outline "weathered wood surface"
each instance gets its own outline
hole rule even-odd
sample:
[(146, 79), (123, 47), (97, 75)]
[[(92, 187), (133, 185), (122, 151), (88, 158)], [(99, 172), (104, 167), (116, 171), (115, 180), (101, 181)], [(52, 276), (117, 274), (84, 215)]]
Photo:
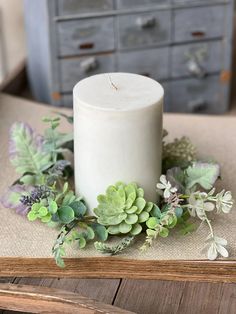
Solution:
[(109, 304), (113, 304), (114, 297), (121, 282), (121, 279), (78, 279), (58, 278), (54, 279), (50, 278), (32, 278), (26, 277), (24, 278), (15, 278), (14, 283), (15, 284), (25, 285), (42, 286), (58, 289), (61, 289), (72, 292), (85, 297), (97, 300)]
[(78, 295), (72, 292), (65, 291), (52, 288), (35, 286), (20, 285), (4, 284), (0, 284), (0, 305), (3, 309), (18, 310), (25, 312), (44, 313), (78, 313), (91, 314), (100, 313), (113, 314), (132, 313), (125, 310), (90, 299)]
[(56, 265), (54, 260), (50, 258), (8, 258), (0, 257), (0, 277), (19, 276), (23, 277), (28, 275), (35, 277), (49, 276), (53, 278), (61, 276), (71, 278), (122, 278), (145, 279), (151, 279), (185, 281), (216, 282), (223, 282), (236, 283), (236, 261), (203, 261), (165, 260), (135, 260), (129, 259), (108, 257), (90, 258), (65, 258), (66, 268), (60, 268)]
[(236, 284), (214, 284), (206, 283), (176, 282), (155, 281), (141, 280), (123, 280), (113, 305), (133, 311), (136, 313), (154, 314), (200, 314), (204, 313), (211, 314), (235, 314), (236, 308)]
[[(218, 284), (202, 283), (180, 282), (157, 281), (141, 280), (122, 280), (121, 285), (117, 284), (114, 280), (97, 280), (61, 279), (27, 278), (16, 278), (14, 282), (19, 284), (36, 285), (57, 288), (77, 293), (81, 295), (101, 301), (139, 314), (197, 314), (201, 313), (214, 314), (235, 314), (236, 304), (236, 284)], [(7, 311), (0, 311), (1, 314), (8, 314), (13, 312)]]

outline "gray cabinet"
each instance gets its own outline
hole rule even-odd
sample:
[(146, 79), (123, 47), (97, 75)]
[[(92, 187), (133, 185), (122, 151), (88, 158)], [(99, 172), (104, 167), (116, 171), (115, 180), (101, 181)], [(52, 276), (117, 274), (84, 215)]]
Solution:
[(167, 80), (169, 77), (169, 72), (168, 68), (169, 62), (169, 47), (161, 47), (157, 49), (152, 49), (136, 51), (119, 52), (117, 56), (118, 64), (119, 71), (124, 72), (128, 72), (135, 73), (153, 78), (158, 81)]
[(118, 31), (119, 35), (118, 48), (122, 49), (135, 48), (149, 47), (156, 46), (169, 43), (171, 38), (171, 17), (170, 10), (166, 10), (164, 11), (154, 11), (147, 13), (131, 14), (120, 16), (118, 18)]
[[(174, 104), (176, 111), (189, 113), (193, 112), (198, 113), (222, 113), (225, 111), (225, 107), (221, 104), (224, 98), (224, 90), (219, 83), (219, 76), (209, 76), (203, 80), (193, 79), (179, 79), (181, 80), (171, 82), (170, 90), (170, 94), (171, 102)], [(170, 108), (168, 109), (173, 110), (174, 108)]]
[(72, 15), (84, 13), (93, 13), (107, 11), (114, 9), (114, 4), (113, 0), (57, 0), (58, 4), (57, 5), (58, 11), (58, 15), (61, 16), (68, 15)]
[(174, 42), (195, 41), (206, 39), (212, 39), (222, 37), (224, 34), (225, 20), (227, 17), (225, 13), (225, 5), (221, 5), (219, 6), (205, 6), (193, 8), (183, 8), (174, 10)]
[(91, 19), (84, 19), (79, 23), (76, 21), (63, 21), (57, 24), (59, 44), (58, 42), (58, 50), (59, 56), (68, 56), (89, 53), (101, 52), (114, 50), (115, 46), (114, 37), (114, 21), (113, 17), (105, 17), (107, 18)]
[(69, 58), (61, 59), (60, 63), (61, 77), (61, 88), (62, 92), (72, 91), (76, 81), (77, 82), (82, 79), (86, 76), (94, 75), (99, 73), (114, 72), (115, 70), (115, 58), (114, 54), (108, 54), (106, 55), (101, 55), (87, 56), (76, 58)]
[(224, 50), (222, 41), (210, 41), (208, 42), (204, 42), (187, 44), (175, 46), (172, 48), (171, 53), (172, 64), (171, 69), (171, 77), (174, 78), (189, 76), (193, 76), (201, 78), (212, 73), (220, 72), (223, 66), (223, 54)]
[(80, 80), (88, 76), (99, 73), (120, 71), (133, 72), (153, 78), (161, 82), (165, 89), (165, 111), (172, 111), (206, 113), (221, 113), (227, 110), (229, 102), (233, 13), (233, 0), (33, 0), (25, 0), (25, 17), (28, 42), (28, 72), (33, 92), (38, 100), (57, 106), (72, 106), (72, 88)]

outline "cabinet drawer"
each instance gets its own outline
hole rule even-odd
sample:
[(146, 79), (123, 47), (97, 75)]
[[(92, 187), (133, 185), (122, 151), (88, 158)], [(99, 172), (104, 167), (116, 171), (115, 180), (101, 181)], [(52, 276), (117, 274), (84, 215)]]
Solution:
[(183, 9), (178, 9), (174, 10), (174, 41), (177, 42), (192, 40), (191, 41), (203, 39), (208, 38), (213, 38), (222, 37), (224, 30), (225, 8), (224, 4), (220, 6), (198, 7)]
[(157, 80), (162, 80), (168, 78), (168, 64), (169, 50), (168, 46), (163, 48), (137, 51), (133, 52), (120, 52), (118, 55), (118, 70), (122, 72), (130, 72), (139, 74), (147, 76)]
[(171, 104), (170, 111), (174, 112), (199, 113), (221, 113), (225, 112), (226, 108), (226, 103), (224, 99), (222, 90), (223, 90), (222, 86), (220, 85), (219, 76), (210, 76), (203, 79), (184, 79), (176, 81), (172, 81), (170, 87), (170, 92)]
[(80, 20), (60, 22), (58, 23), (59, 41), (59, 55), (62, 56), (76, 55), (81, 54), (97, 52), (114, 50), (115, 45), (114, 40), (114, 21), (112, 17), (107, 18), (85, 19)]
[(108, 54), (110, 55), (92, 56), (83, 57), (72, 59), (67, 59), (61, 60), (60, 64), (61, 74), (61, 84), (62, 92), (67, 92), (71, 91), (75, 84), (80, 80), (88, 76), (100, 73), (111, 72), (115, 72), (115, 59), (113, 54)]
[(183, 76), (203, 77), (207, 74), (216, 72), (222, 70), (222, 58), (223, 50), (222, 41), (217, 41), (213, 42), (203, 43), (205, 42), (178, 46), (174, 46), (171, 51), (171, 58), (172, 62), (171, 69), (171, 74), (172, 78), (175, 78)]
[(138, 14), (126, 15), (118, 17), (119, 31), (119, 48), (124, 49), (131, 48), (144, 47), (148, 47), (169, 42), (170, 40), (170, 11), (153, 11), (153, 12), (142, 14)]
[(139, 7), (145, 7), (149, 5), (152, 5), (165, 4), (170, 2), (170, 0), (116, 0), (117, 4), (117, 8), (120, 9), (130, 8)]
[(57, 0), (58, 6), (58, 15), (72, 15), (84, 13), (89, 13), (105, 11), (112, 10), (113, 8), (113, 0)]

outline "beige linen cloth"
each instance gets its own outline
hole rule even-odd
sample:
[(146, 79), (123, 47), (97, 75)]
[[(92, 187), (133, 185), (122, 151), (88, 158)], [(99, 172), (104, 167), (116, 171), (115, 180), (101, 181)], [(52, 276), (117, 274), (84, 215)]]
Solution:
[[(177, 114), (166, 114), (164, 117), (164, 126), (169, 132), (169, 139), (184, 135), (188, 135), (192, 141), (198, 148), (200, 157), (212, 156), (222, 165), (222, 182), (220, 182), (219, 187), (231, 190), (236, 199), (236, 117), (216, 116), (197, 116)], [(25, 218), (15, 213), (14, 210), (3, 208), (0, 204), (0, 256), (9, 257), (51, 257), (51, 249), (58, 232), (38, 222), (31, 223)], [(51, 114), (54, 115), (55, 108), (45, 106), (32, 102), (2, 94), (0, 96), (0, 195), (18, 177), (8, 159), (8, 132), (11, 124), (17, 121), (22, 121), (27, 122), (40, 133), (45, 126), (40, 117)], [(141, 253), (139, 249), (142, 239), (131, 248), (124, 252), (120, 257), (140, 259), (176, 260), (181, 259), (191, 260), (200, 259), (206, 259), (205, 254), (201, 253), (201, 250), (204, 245), (204, 240), (208, 234), (208, 229), (202, 226), (198, 231), (190, 235), (182, 236), (178, 233), (174, 231), (167, 239), (157, 239), (154, 246), (145, 253)], [(235, 208), (227, 215), (219, 215), (214, 218), (213, 224), (216, 234), (228, 240), (228, 247), (230, 254), (230, 259), (236, 259), (236, 212)], [(84, 257), (101, 256), (101, 254), (94, 249), (92, 244), (83, 250), (69, 249), (67, 253), (67, 257)], [(72, 127), (63, 121), (62, 130), (67, 131)], [(65, 112), (71, 112), (68, 110), (62, 110)]]

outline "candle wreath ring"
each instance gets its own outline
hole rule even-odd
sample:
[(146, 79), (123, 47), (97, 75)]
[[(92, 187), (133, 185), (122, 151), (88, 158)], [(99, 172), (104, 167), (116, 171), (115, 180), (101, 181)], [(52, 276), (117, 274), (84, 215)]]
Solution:
[[(70, 162), (65, 158), (65, 151), (73, 151), (73, 134), (61, 133), (58, 129), (61, 117), (51, 118), (47, 117), (42, 119), (47, 125), (43, 136), (36, 134), (28, 124), (19, 122), (14, 123), (10, 130), (9, 158), (16, 171), (21, 176), (12, 185), (1, 198), (2, 204), (7, 208), (15, 209), (18, 214), (26, 215), (30, 222), (38, 220), (50, 227), (59, 228), (59, 234), (52, 249), (52, 253), (58, 266), (64, 267), (65, 247), (77, 242), (79, 248), (83, 249), (87, 243), (93, 241), (96, 249), (102, 253), (112, 255), (120, 253), (135, 242), (141, 233), (145, 233), (146, 237), (139, 249), (146, 251), (158, 237), (167, 237), (173, 228), (177, 228), (181, 234), (185, 235), (194, 231), (197, 226), (197, 222), (207, 224), (209, 228), (209, 234), (206, 239), (205, 248), (208, 259), (213, 260), (219, 255), (228, 258), (227, 240), (215, 234), (209, 214), (226, 214), (230, 212), (234, 202), (231, 192), (223, 190), (217, 193), (214, 187), (215, 183), (220, 176), (220, 167), (217, 163), (198, 160), (196, 148), (186, 136), (168, 143), (166, 141), (167, 131), (163, 132), (162, 176), (157, 179), (156, 189), (160, 197), (157, 205), (145, 198), (144, 190), (133, 182), (129, 183), (119, 182), (109, 186), (103, 194), (97, 197), (97, 206), (93, 211), (95, 215), (89, 215), (86, 204), (81, 196), (76, 195), (70, 183), (73, 176), (73, 169)], [(114, 245), (109, 244), (109, 239), (115, 236), (120, 240)], [(63, 114), (59, 114), (69, 122), (73, 124), (73, 118)]]

